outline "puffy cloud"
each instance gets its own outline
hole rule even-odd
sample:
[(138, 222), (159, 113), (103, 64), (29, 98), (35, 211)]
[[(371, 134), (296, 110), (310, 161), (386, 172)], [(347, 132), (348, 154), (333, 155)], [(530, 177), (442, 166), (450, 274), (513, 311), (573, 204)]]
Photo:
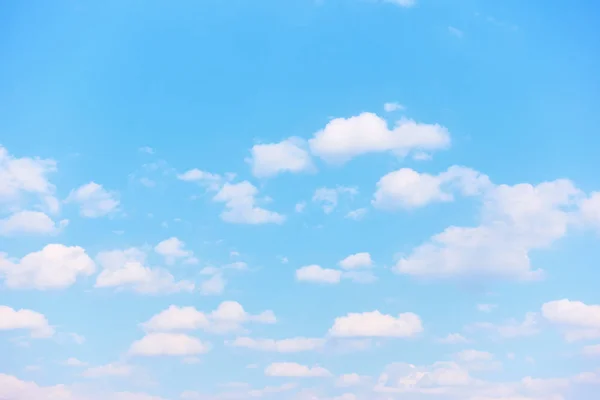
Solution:
[(177, 259), (182, 258), (189, 258), (193, 256), (193, 252), (184, 249), (185, 243), (176, 237), (171, 237), (160, 242), (154, 247), (155, 252), (163, 256), (168, 264), (173, 264)]
[(96, 218), (108, 215), (117, 211), (120, 203), (116, 193), (107, 191), (103, 186), (92, 181), (79, 187), (79, 188), (72, 190), (66, 200), (67, 203), (75, 203), (79, 205), (80, 209), (80, 213), (83, 217), (92, 218)]
[(350, 270), (362, 268), (367, 267), (372, 267), (373, 262), (369, 253), (367, 252), (362, 252), (354, 254), (348, 256), (339, 262), (339, 266), (344, 269)]
[(358, 190), (356, 188), (350, 187), (339, 186), (335, 188), (320, 188), (316, 190), (312, 198), (312, 201), (321, 204), (324, 212), (328, 215), (330, 213), (337, 207), (340, 195), (354, 195), (358, 194)]
[(563, 331), (567, 341), (573, 341), (587, 339), (592, 339), (600, 337), (600, 305), (589, 305), (579, 301), (572, 301), (568, 299), (546, 302), (542, 307), (542, 315), (548, 321), (560, 327)]
[(336, 318), (332, 327), (329, 331), (330, 335), (336, 337), (411, 337), (417, 335), (423, 331), (422, 323), (420, 317), (413, 313), (407, 313), (399, 314), (397, 318), (391, 315), (383, 314), (378, 311), (373, 312), (355, 313), (350, 313), (343, 317)]
[(227, 283), (222, 274), (218, 273), (203, 281), (200, 285), (200, 294), (207, 296), (218, 295), (222, 294), (224, 290)]
[(265, 375), (276, 377), (294, 377), (298, 378), (321, 377), (328, 377), (332, 375), (327, 369), (317, 366), (312, 367), (290, 362), (271, 363), (265, 370)]
[[(488, 188), (484, 194), (481, 225), (474, 227), (450, 227), (435, 235), (427, 242), (414, 249), (411, 254), (400, 259), (394, 269), (398, 273), (431, 278), (441, 278), (464, 277), (477, 278), (490, 277), (522, 281), (539, 279), (544, 275), (541, 270), (531, 268), (529, 251), (546, 247), (564, 235), (571, 218), (569, 211), (576, 203), (582, 193), (568, 180), (558, 180), (537, 185), (521, 184), (511, 186), (501, 185)], [(477, 191), (477, 185), (467, 184), (461, 184), (466, 193)]]
[(25, 210), (16, 212), (5, 218), (0, 220), (0, 236), (11, 236), (21, 234), (52, 234), (57, 233), (60, 229), (68, 224), (68, 220), (65, 219), (60, 221), (58, 225), (47, 215), (45, 213), (38, 211), (29, 211)]
[(325, 339), (298, 337), (280, 340), (266, 339), (255, 339), (247, 337), (239, 337), (228, 343), (230, 345), (234, 347), (241, 347), (256, 350), (272, 352), (287, 353), (292, 353), (310, 351), (321, 348), (325, 343)]
[(600, 229), (600, 192), (593, 192), (589, 197), (584, 199), (581, 203), (580, 208), (580, 212), (584, 222), (591, 225), (597, 227), (595, 228)]
[(222, 184), (228, 180), (228, 177), (222, 177), (221, 175), (208, 172), (204, 171), (195, 168), (187, 171), (182, 174), (177, 175), (177, 179), (188, 182), (194, 182), (206, 187), (210, 190), (217, 191), (222, 185)]
[(336, 284), (340, 282), (342, 275), (342, 271), (331, 269), (327, 269), (323, 268), (318, 265), (309, 265), (297, 269), (295, 274), (298, 281), (310, 282), (317, 283)]
[(193, 291), (195, 286), (194, 283), (186, 280), (176, 281), (172, 274), (165, 269), (157, 268), (152, 268), (145, 266), (146, 253), (134, 247), (126, 250), (117, 250), (101, 252), (97, 255), (96, 259), (103, 269), (96, 279), (95, 287), (102, 288), (110, 287), (121, 288), (128, 288), (139, 293), (153, 294), (162, 293), (170, 293), (184, 291)]
[(128, 376), (132, 373), (133, 369), (131, 366), (124, 364), (107, 364), (105, 365), (87, 368), (81, 375), (88, 378), (95, 378), (111, 376), (113, 377), (118, 376), (123, 377)]
[(384, 111), (389, 112), (400, 111), (405, 110), (405, 108), (402, 104), (395, 102), (389, 102), (384, 104)]
[(454, 193), (458, 192), (467, 196), (479, 195), (492, 186), (488, 177), (471, 169), (459, 166), (452, 166), (446, 171), (436, 175), (421, 173), (409, 168), (404, 168), (388, 173), (377, 182), (377, 188), (372, 203), (377, 208), (388, 210), (418, 208), (433, 202), (446, 202), (454, 200)]
[(188, 335), (179, 333), (149, 333), (139, 340), (134, 342), (129, 349), (129, 354), (137, 356), (185, 356), (202, 354), (209, 351), (209, 346), (205, 344), (198, 339)]
[(26, 330), (30, 331), (32, 337), (38, 338), (51, 337), (54, 333), (54, 329), (49, 324), (46, 318), (43, 314), (30, 310), (24, 309), (16, 310), (7, 306), (0, 306), (0, 331), (15, 330)]
[(260, 224), (271, 223), (280, 224), (285, 221), (285, 217), (279, 213), (267, 210), (256, 205), (256, 197), (258, 193), (258, 189), (248, 181), (244, 181), (236, 184), (225, 183), (214, 197), (213, 200), (217, 202), (225, 203), (226, 210), (221, 213), (221, 218), (226, 222), (244, 224)]
[(167, 309), (155, 315), (148, 321), (141, 325), (146, 331), (153, 332), (160, 331), (165, 332), (191, 330), (196, 330), (200, 329), (213, 332), (222, 333), (240, 330), (245, 323), (255, 322), (258, 323), (271, 324), (276, 322), (276, 318), (272, 311), (268, 310), (255, 315), (247, 313), (239, 303), (232, 301), (225, 301), (220, 304), (217, 309), (208, 314), (197, 310), (193, 307), (180, 307), (172, 305)]
[(6, 258), (6, 254), (0, 252), (0, 274), (4, 279), (6, 286), (13, 288), (32, 288), (44, 290), (49, 289), (62, 289), (73, 285), (79, 276), (89, 276), (95, 272), (95, 265), (83, 248), (76, 246), (65, 246), (61, 244), (49, 244), (39, 251), (30, 253), (19, 260), (15, 261)]
[(450, 136), (446, 128), (438, 125), (421, 124), (409, 119), (400, 119), (393, 128), (389, 129), (388, 124), (385, 120), (373, 113), (364, 113), (348, 118), (337, 118), (332, 120), (309, 141), (309, 145), (313, 154), (331, 163), (343, 163), (354, 157), (369, 153), (391, 152), (399, 156), (404, 156), (413, 151), (431, 151), (444, 149), (450, 146)]
[(312, 170), (313, 166), (309, 152), (306, 149), (306, 144), (302, 139), (296, 138), (289, 138), (281, 142), (268, 144), (258, 144), (253, 146), (251, 152), (251, 157), (247, 160), (251, 166), (253, 175), (257, 177), (271, 177), (284, 172), (295, 173)]

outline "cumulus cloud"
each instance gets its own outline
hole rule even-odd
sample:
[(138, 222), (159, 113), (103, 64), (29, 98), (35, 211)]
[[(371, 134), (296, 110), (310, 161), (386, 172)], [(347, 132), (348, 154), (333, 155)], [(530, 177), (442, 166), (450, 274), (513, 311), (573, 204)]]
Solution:
[(79, 276), (91, 276), (96, 270), (95, 264), (87, 254), (84, 249), (78, 246), (65, 246), (61, 244), (48, 244), (40, 251), (29, 253), (19, 260), (12, 260), (7, 258), (6, 254), (0, 252), (0, 274), (3, 278), (6, 286), (10, 288), (33, 288), (42, 290), (63, 289), (74, 284)]
[(79, 187), (79, 188), (72, 190), (65, 201), (68, 203), (75, 203), (79, 205), (80, 209), (80, 215), (87, 218), (96, 218), (108, 215), (117, 211), (120, 203), (116, 192), (107, 191), (103, 186), (92, 181)]
[(349, 270), (364, 268), (372, 266), (373, 262), (369, 253), (367, 252), (362, 252), (354, 254), (348, 256), (339, 262), (339, 266), (344, 269)]
[(560, 328), (563, 332), (566, 340), (571, 342), (573, 341), (600, 338), (600, 305), (589, 305), (579, 301), (573, 301), (566, 298), (561, 300), (551, 301), (543, 304), (542, 309), (542, 315), (546, 320)]
[(264, 224), (268, 223), (281, 224), (285, 221), (285, 217), (279, 213), (262, 208), (256, 205), (256, 197), (258, 194), (258, 189), (248, 181), (244, 181), (236, 184), (225, 183), (214, 197), (213, 201), (224, 203), (226, 209), (221, 213), (221, 217), (225, 222), (241, 224)]
[(129, 354), (136, 356), (186, 356), (202, 354), (209, 351), (209, 346), (196, 338), (185, 334), (177, 333), (149, 333), (141, 339), (134, 342), (130, 347)]
[(0, 219), (0, 236), (13, 236), (23, 234), (31, 234), (48, 235), (58, 233), (60, 229), (68, 224), (68, 220), (64, 219), (57, 224), (45, 213), (38, 211), (31, 211), (25, 210), (16, 212), (3, 219)]
[(244, 324), (253, 322), (267, 324), (272, 324), (276, 322), (276, 318), (273, 312), (268, 310), (255, 315), (247, 313), (239, 303), (232, 301), (225, 301), (220, 304), (217, 309), (209, 313), (199, 311), (193, 307), (180, 307), (173, 305), (167, 309), (155, 315), (148, 321), (141, 325), (147, 332), (164, 332), (179, 331), (202, 330), (218, 333), (223, 333), (237, 331), (241, 330)]
[(116, 250), (100, 252), (96, 257), (97, 262), (102, 268), (102, 270), (96, 279), (95, 287), (100, 288), (106, 288), (111, 287), (121, 289), (129, 289), (141, 293), (149, 294), (170, 293), (185, 291), (193, 291), (195, 286), (194, 283), (186, 280), (177, 281), (169, 271), (161, 268), (152, 268), (145, 265), (146, 259), (146, 254), (142, 250), (135, 248), (131, 248), (126, 250)]
[(253, 146), (251, 150), (251, 156), (247, 161), (251, 166), (253, 175), (262, 178), (271, 177), (284, 172), (295, 173), (309, 171), (314, 168), (311, 159), (310, 155), (306, 148), (306, 143), (301, 139), (292, 137), (278, 143), (264, 144), (258, 144)]
[(413, 151), (431, 151), (444, 149), (450, 146), (450, 136), (446, 128), (439, 125), (422, 124), (408, 119), (401, 119), (390, 130), (387, 121), (375, 114), (366, 112), (349, 118), (337, 118), (332, 120), (308, 142), (312, 153), (330, 163), (344, 163), (357, 156), (369, 153), (391, 152), (399, 156), (404, 156)]
[(319, 203), (322, 207), (324, 212), (327, 214), (331, 213), (338, 205), (339, 197), (342, 195), (348, 195), (352, 196), (358, 194), (358, 190), (356, 188), (350, 187), (339, 186), (335, 188), (327, 188), (323, 187), (316, 190), (312, 198), (312, 202)]
[(400, 111), (405, 110), (405, 107), (401, 104), (397, 102), (389, 102), (384, 104), (384, 111), (389, 112)]
[(382, 313), (378, 311), (372, 311), (374, 312), (350, 313), (345, 316), (336, 318), (333, 325), (329, 330), (329, 334), (334, 337), (410, 337), (415, 336), (423, 331), (423, 327), (420, 317), (413, 313), (406, 313), (400, 314), (396, 317)]
[(325, 339), (298, 337), (278, 340), (270, 339), (255, 339), (248, 337), (239, 337), (228, 343), (231, 346), (236, 347), (240, 347), (255, 350), (270, 352), (289, 353), (312, 351), (323, 347), (325, 343)]
[(177, 175), (177, 179), (188, 182), (193, 182), (201, 185), (209, 189), (214, 191), (218, 190), (221, 185), (228, 180), (227, 176), (224, 177), (220, 175), (204, 171), (195, 168), (187, 171), (181, 174)]
[(154, 249), (156, 253), (160, 254), (164, 257), (167, 264), (171, 264), (175, 263), (178, 259), (185, 258), (189, 259), (193, 256), (193, 252), (185, 249), (185, 243), (176, 237), (172, 237), (162, 241), (156, 245)]
[(328, 377), (332, 375), (327, 369), (317, 366), (310, 367), (292, 362), (279, 362), (270, 364), (265, 370), (265, 375), (276, 377), (291, 377), (300, 378), (323, 377)]
[(317, 265), (309, 265), (300, 268), (296, 270), (295, 274), (298, 281), (310, 282), (316, 283), (335, 284), (340, 282), (342, 275), (342, 271), (331, 269), (322, 268), (321, 266)]
[(45, 316), (42, 314), (31, 310), (25, 309), (16, 310), (7, 306), (0, 305), (0, 331), (15, 330), (28, 330), (33, 338), (38, 338), (51, 337), (54, 333), (54, 329), (49, 324)]

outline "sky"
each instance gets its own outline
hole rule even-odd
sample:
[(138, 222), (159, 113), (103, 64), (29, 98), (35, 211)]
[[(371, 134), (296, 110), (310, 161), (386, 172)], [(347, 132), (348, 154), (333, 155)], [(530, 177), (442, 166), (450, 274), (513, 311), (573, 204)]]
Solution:
[(254, 398), (272, 400), (595, 400), (600, 389), (600, 157), (600, 80), (599, 5), (591, 1), (379, 0), (217, 0), (164, 2), (159, 0), (53, 1), (4, 2), (0, 17), (0, 400), (229, 400)]

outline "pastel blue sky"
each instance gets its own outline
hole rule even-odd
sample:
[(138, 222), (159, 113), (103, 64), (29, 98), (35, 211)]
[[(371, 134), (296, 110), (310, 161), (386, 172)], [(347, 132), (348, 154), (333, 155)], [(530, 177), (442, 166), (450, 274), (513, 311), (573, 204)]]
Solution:
[(148, 1), (118, 0), (95, 1), (5, 2), (0, 17), (0, 400), (214, 400), (257, 398), (303, 400), (595, 400), (600, 389), (600, 180), (600, 112), (599, 6), (592, 2), (381, 0)]

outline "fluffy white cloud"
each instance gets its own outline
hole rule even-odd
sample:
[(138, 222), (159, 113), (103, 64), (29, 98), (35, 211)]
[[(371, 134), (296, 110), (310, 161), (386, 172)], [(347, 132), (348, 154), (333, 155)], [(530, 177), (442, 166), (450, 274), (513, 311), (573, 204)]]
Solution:
[(373, 312), (355, 313), (350, 313), (343, 317), (336, 318), (332, 327), (329, 331), (330, 335), (336, 337), (411, 337), (416, 335), (423, 331), (423, 327), (420, 317), (413, 313), (403, 313), (395, 317), (391, 315), (383, 314), (378, 311)]
[(320, 188), (316, 190), (312, 198), (312, 202), (320, 203), (325, 213), (328, 214), (330, 213), (337, 207), (340, 195), (348, 195), (352, 196), (358, 194), (358, 190), (356, 188), (350, 187), (339, 186), (335, 188)]
[(325, 343), (325, 339), (298, 337), (280, 340), (266, 339), (255, 339), (248, 337), (239, 337), (227, 344), (236, 347), (241, 347), (256, 350), (272, 352), (287, 353), (292, 353), (310, 351), (321, 348)]
[[(449, 227), (441, 233), (434, 235), (431, 240), (419, 246), (409, 255), (400, 259), (395, 266), (395, 272), (422, 277), (437, 278), (466, 277), (477, 278), (490, 277), (514, 280), (530, 280), (539, 279), (544, 275), (540, 269), (532, 269), (528, 253), (535, 249), (545, 248), (557, 239), (565, 235), (568, 224), (572, 220), (570, 210), (576, 204), (581, 193), (570, 181), (564, 180), (551, 181), (534, 186), (527, 184), (493, 186), (484, 192), (481, 225), (474, 227)], [(477, 191), (477, 185), (461, 183), (465, 193)]]
[(302, 139), (296, 138), (289, 138), (278, 143), (264, 144), (258, 144), (253, 146), (251, 150), (251, 157), (247, 160), (251, 166), (253, 175), (257, 177), (271, 177), (283, 172), (297, 173), (313, 169), (311, 158), (309, 153), (306, 149), (306, 144)]
[(573, 341), (587, 339), (592, 339), (600, 337), (600, 305), (589, 305), (579, 301), (572, 301), (568, 299), (546, 302), (542, 307), (542, 315), (548, 321), (560, 327), (563, 331), (567, 341)]
[(218, 295), (222, 294), (225, 288), (227, 282), (221, 273), (217, 273), (207, 279), (203, 281), (200, 285), (200, 292), (202, 295), (209, 296)]
[(439, 125), (421, 124), (409, 119), (400, 119), (390, 131), (387, 121), (372, 113), (364, 113), (350, 118), (337, 118), (330, 121), (323, 130), (317, 132), (309, 142), (312, 153), (330, 163), (343, 163), (356, 156), (368, 153), (392, 152), (399, 156), (404, 156), (412, 151), (430, 151), (448, 148), (450, 144), (450, 136), (446, 128)]
[(45, 213), (38, 211), (29, 211), (25, 210), (16, 212), (5, 218), (0, 220), (0, 236), (11, 236), (21, 234), (52, 234), (57, 233), (60, 229), (68, 224), (68, 220), (65, 219), (60, 221), (58, 225), (47, 215)]
[(30, 331), (32, 337), (38, 338), (49, 337), (54, 334), (54, 329), (49, 324), (46, 318), (43, 314), (30, 310), (25, 309), (17, 310), (7, 306), (0, 306), (0, 331), (15, 330), (26, 330)]
[(362, 252), (354, 254), (348, 256), (339, 262), (339, 266), (344, 269), (350, 270), (368, 267), (372, 266), (373, 262), (369, 253), (367, 252)]
[(95, 287), (102, 288), (110, 287), (121, 288), (128, 288), (139, 293), (155, 294), (160, 293), (170, 293), (184, 291), (193, 291), (195, 286), (194, 283), (186, 280), (176, 281), (172, 274), (165, 269), (157, 268), (152, 268), (145, 266), (146, 253), (134, 247), (126, 250), (117, 250), (101, 252), (97, 255), (96, 259), (103, 269), (96, 279)]
[(295, 377), (299, 378), (318, 377), (328, 377), (332, 375), (327, 369), (317, 366), (312, 367), (290, 362), (271, 363), (265, 370), (265, 375), (276, 377)]
[(580, 207), (581, 216), (583, 217), (584, 222), (593, 226), (600, 229), (600, 192), (594, 192), (587, 198), (582, 201)]
[(331, 269), (322, 268), (318, 265), (309, 265), (300, 268), (296, 270), (295, 275), (297, 280), (300, 281), (318, 283), (335, 284), (340, 282), (342, 275), (342, 271)]
[(433, 202), (446, 202), (454, 200), (454, 191), (467, 196), (479, 195), (492, 186), (488, 177), (471, 169), (459, 166), (452, 166), (448, 170), (437, 175), (432, 175), (418, 172), (409, 168), (404, 168), (388, 173), (378, 181), (372, 204), (379, 209), (392, 210), (402, 208), (407, 209), (420, 207)]
[(214, 197), (213, 200), (217, 202), (225, 203), (226, 210), (221, 213), (221, 218), (226, 222), (244, 224), (260, 224), (271, 223), (280, 224), (285, 221), (285, 217), (279, 213), (267, 210), (256, 205), (256, 197), (258, 193), (258, 189), (248, 181), (244, 181), (236, 184), (225, 183)]
[(119, 376), (121, 377), (128, 376), (132, 373), (133, 369), (131, 366), (124, 364), (110, 364), (87, 368), (81, 375), (88, 378), (95, 378), (111, 376)]
[(164, 257), (167, 264), (173, 264), (177, 259), (184, 258), (189, 258), (193, 256), (193, 252), (184, 249), (185, 243), (176, 237), (172, 237), (162, 241), (156, 245), (154, 249), (156, 253), (160, 254)]
[(209, 346), (198, 339), (188, 335), (179, 333), (149, 333), (139, 340), (134, 342), (129, 349), (129, 354), (137, 356), (185, 356), (202, 354), (209, 351)]
[(34, 288), (43, 290), (48, 289), (62, 289), (74, 284), (79, 276), (89, 276), (95, 272), (95, 265), (83, 248), (76, 246), (65, 246), (61, 244), (49, 244), (39, 251), (30, 253), (17, 261), (8, 259), (4, 253), (0, 253), (0, 274), (4, 279), (5, 285), (11, 288)]
[(182, 174), (177, 175), (177, 179), (188, 182), (194, 182), (206, 187), (210, 190), (216, 191), (220, 188), (225, 181), (226, 181), (233, 176), (229, 175), (223, 178), (221, 175), (203, 171), (196, 168), (189, 170)]
[(56, 210), (57, 202), (53, 195), (55, 188), (48, 180), (48, 175), (56, 171), (56, 162), (50, 159), (30, 158), (25, 157), (21, 158), (17, 158), (11, 155), (6, 148), (0, 145), (0, 205), (5, 204), (13, 205), (19, 203), (23, 196), (32, 195), (37, 197), (46, 203), (50, 202), (54, 205), (53, 209)]
[(66, 200), (67, 203), (75, 203), (79, 205), (80, 209), (80, 213), (83, 217), (92, 218), (96, 218), (108, 215), (117, 211), (120, 203), (116, 193), (107, 191), (103, 186), (94, 182), (90, 182), (72, 190)]
[(148, 321), (142, 325), (145, 330), (149, 332), (154, 332), (158, 331), (165, 332), (203, 329), (211, 332), (222, 333), (240, 330), (245, 323), (254, 322), (268, 324), (276, 323), (276, 318), (272, 311), (268, 310), (255, 315), (247, 313), (239, 303), (232, 301), (225, 301), (220, 304), (217, 309), (207, 314), (197, 310), (193, 307), (180, 307), (172, 305), (167, 309), (155, 315)]

